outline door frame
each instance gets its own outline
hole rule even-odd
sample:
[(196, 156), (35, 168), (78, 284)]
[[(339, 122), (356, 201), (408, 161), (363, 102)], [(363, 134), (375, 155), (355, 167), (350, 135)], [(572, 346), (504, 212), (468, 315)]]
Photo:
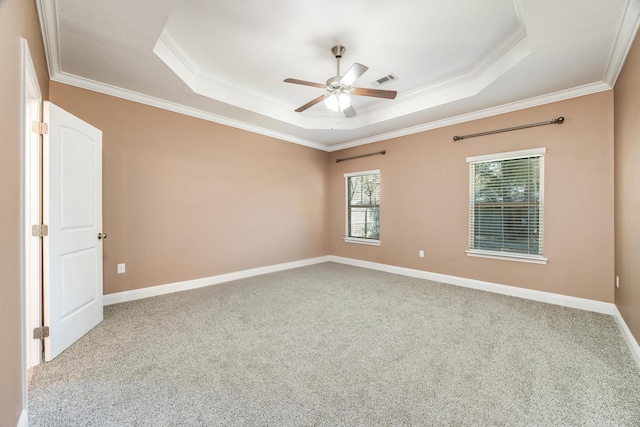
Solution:
[(23, 408), (27, 409), (28, 369), (42, 362), (42, 341), (33, 339), (32, 332), (34, 328), (42, 325), (42, 240), (38, 237), (32, 237), (31, 230), (32, 225), (41, 224), (42, 212), (42, 136), (32, 131), (32, 121), (41, 122), (43, 99), (27, 40), (21, 38), (21, 166), (21, 271), (22, 331)]

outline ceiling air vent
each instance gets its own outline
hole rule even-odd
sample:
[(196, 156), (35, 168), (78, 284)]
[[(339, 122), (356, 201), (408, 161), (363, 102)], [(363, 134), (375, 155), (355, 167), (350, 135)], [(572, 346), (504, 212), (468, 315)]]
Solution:
[(393, 74), (390, 74), (388, 75), (376, 80), (376, 83), (379, 85), (383, 85), (388, 83), (392, 81), (394, 81), (398, 79), (398, 77)]

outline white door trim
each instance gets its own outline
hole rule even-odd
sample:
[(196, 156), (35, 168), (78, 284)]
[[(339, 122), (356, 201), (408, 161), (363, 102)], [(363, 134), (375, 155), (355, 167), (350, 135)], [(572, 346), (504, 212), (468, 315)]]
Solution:
[(21, 38), (21, 170), (21, 270), (22, 342), (23, 408), (27, 408), (27, 391), (28, 387), (27, 370), (41, 362), (42, 354), (41, 341), (32, 339), (32, 329), (42, 324), (41, 311), (41, 299), (42, 285), (41, 278), (42, 246), (41, 239), (31, 236), (31, 226), (41, 222), (42, 189), (41, 182), (41, 135), (32, 132), (31, 121), (41, 121), (43, 101), (35, 69), (26, 39)]

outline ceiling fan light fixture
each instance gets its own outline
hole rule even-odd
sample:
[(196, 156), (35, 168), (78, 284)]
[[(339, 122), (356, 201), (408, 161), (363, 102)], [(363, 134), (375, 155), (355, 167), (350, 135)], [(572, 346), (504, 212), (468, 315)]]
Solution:
[(325, 103), (326, 107), (333, 111), (340, 112), (347, 108), (351, 105), (351, 99), (347, 94), (343, 93), (333, 94), (325, 99)]
[(315, 105), (319, 104), (324, 100), (327, 108), (336, 112), (343, 112), (346, 118), (350, 118), (356, 115), (356, 111), (351, 104), (351, 100), (349, 95), (373, 97), (378, 98), (395, 99), (398, 92), (394, 91), (366, 88), (352, 87), (353, 83), (368, 70), (368, 67), (358, 63), (354, 63), (342, 76), (340, 70), (340, 59), (345, 49), (342, 45), (332, 47), (332, 52), (336, 58), (337, 64), (335, 76), (328, 79), (326, 84), (312, 82), (289, 78), (285, 79), (284, 82), (308, 86), (325, 89), (327, 93), (321, 95), (300, 107), (294, 110), (297, 112), (302, 112)]

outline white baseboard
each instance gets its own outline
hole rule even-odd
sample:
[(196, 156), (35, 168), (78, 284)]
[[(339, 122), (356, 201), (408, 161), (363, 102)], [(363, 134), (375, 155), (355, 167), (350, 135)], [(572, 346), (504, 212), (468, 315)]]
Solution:
[(542, 302), (611, 315), (614, 314), (615, 305), (610, 303), (534, 290), (505, 285), (430, 272), (353, 259), (334, 256), (329, 256), (329, 261), (360, 267), (396, 274), (439, 282), (469, 288)]
[(333, 262), (422, 279), (516, 297), (531, 300), (614, 316), (636, 361), (640, 367), (640, 347), (628, 328), (615, 304), (505, 285), (448, 275), (360, 260), (330, 255), (320, 257), (263, 267), (203, 278), (104, 295), (103, 300), (104, 305), (108, 305), (209, 286), (270, 273), (327, 262)]
[(640, 346), (628, 327), (617, 307), (615, 307), (613, 316), (616, 320), (619, 327), (636, 362), (640, 368)]
[(190, 280), (168, 284), (153, 286), (145, 288), (103, 295), (103, 305), (108, 305), (125, 302), (156, 296), (187, 290), (210, 286), (232, 281), (285, 270), (317, 264), (330, 261), (327, 256), (320, 257), (256, 268), (225, 274), (203, 278)]
[(396, 274), (423, 279), (496, 293), (568, 307), (610, 315), (614, 317), (637, 364), (640, 368), (640, 346), (626, 324), (615, 304), (545, 292), (486, 282), (412, 269), (353, 259), (334, 256), (329, 256), (329, 261)]
[(103, 304), (108, 305), (209, 286), (250, 277), (327, 262), (333, 262), (433, 281), (526, 299), (611, 315), (618, 311), (614, 304), (534, 290), (476, 280), (419, 270), (330, 255), (320, 257), (256, 268), (214, 276), (155, 286), (105, 295), (103, 297)]
[(20, 415), (20, 417), (17, 424), (17, 427), (27, 427), (28, 425), (28, 418), (27, 411), (23, 409)]

